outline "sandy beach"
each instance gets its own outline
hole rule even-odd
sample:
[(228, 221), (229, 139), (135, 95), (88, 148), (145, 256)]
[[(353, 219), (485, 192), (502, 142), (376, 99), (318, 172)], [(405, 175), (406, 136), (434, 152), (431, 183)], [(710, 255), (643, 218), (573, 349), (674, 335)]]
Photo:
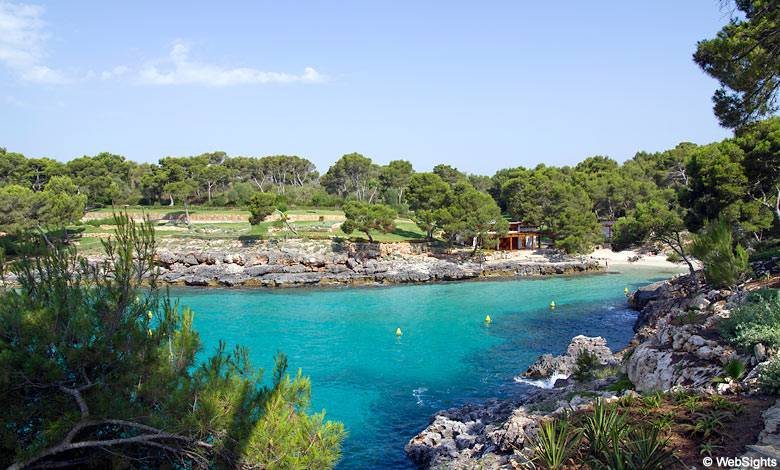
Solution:
[[(637, 266), (679, 268), (686, 269), (685, 263), (676, 264), (667, 261), (665, 254), (654, 255), (652, 254), (641, 254), (637, 251), (629, 250), (618, 252), (614, 252), (609, 249), (602, 248), (596, 250), (588, 256), (598, 261), (603, 265), (608, 266)], [(694, 267), (699, 268), (698, 262), (692, 260)], [(639, 256), (638, 261), (629, 262), (629, 260)]]

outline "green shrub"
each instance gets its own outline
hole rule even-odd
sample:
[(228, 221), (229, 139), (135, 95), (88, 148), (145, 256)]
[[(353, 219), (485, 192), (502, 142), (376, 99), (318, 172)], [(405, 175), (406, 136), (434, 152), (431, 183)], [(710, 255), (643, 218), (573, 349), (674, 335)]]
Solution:
[(154, 267), (155, 235), (151, 222), (136, 224), (125, 216), (117, 217), (115, 237), (102, 241), (107, 261), (96, 270), (71, 247), (55, 248), (32, 256), (24, 251), (13, 267), (19, 287), (0, 291), (0, 420), (0, 468), (263, 468), (270, 469), (330, 468), (336, 463), (344, 434), (342, 424), (325, 422), (323, 414), (309, 414), (311, 383), (299, 373), (288, 375), (288, 361), (281, 352), (268, 379), (250, 363), (248, 349), (238, 346), (228, 351), (224, 342), (207, 356), (193, 323), (194, 313), (171, 299), (168, 292), (158, 289)]
[(575, 359), (575, 369), (572, 376), (576, 381), (581, 382), (594, 379), (595, 370), (600, 364), (599, 360), (596, 354), (587, 349), (581, 349), (578, 353)]
[(750, 294), (747, 301), (732, 311), (730, 317), (722, 322), (720, 326), (721, 334), (725, 339), (745, 349), (750, 349), (760, 342), (766, 346), (776, 348), (780, 347), (780, 292), (776, 289), (761, 289)]
[(773, 394), (780, 394), (780, 360), (776, 357), (766, 365), (762, 366), (758, 373), (759, 385), (760, 388), (763, 392)]
[[(634, 390), (635, 386), (626, 374), (620, 374), (617, 381), (613, 384), (606, 388), (609, 391), (614, 391), (622, 394), (626, 390)], [(626, 396), (622, 398), (627, 398)]]
[(618, 376), (621, 372), (620, 365), (604, 365), (606, 366), (599, 367), (594, 370), (593, 377), (596, 379), (601, 379), (614, 376)]
[(692, 254), (702, 262), (703, 266), (702, 272), (709, 286), (717, 288), (726, 287), (732, 287), (743, 281), (750, 269), (748, 261), (748, 254), (742, 246), (734, 243), (731, 226), (724, 217), (720, 217), (716, 220), (709, 222), (701, 233), (696, 235), (691, 250)]
[(85, 225), (89, 225), (94, 227), (98, 227), (102, 225), (115, 225), (117, 220), (113, 217), (105, 217), (107, 218), (93, 219), (87, 220), (83, 222)]
[(735, 359), (730, 361), (724, 366), (724, 370), (727, 376), (736, 382), (744, 375), (746, 368), (744, 362), (738, 359)]

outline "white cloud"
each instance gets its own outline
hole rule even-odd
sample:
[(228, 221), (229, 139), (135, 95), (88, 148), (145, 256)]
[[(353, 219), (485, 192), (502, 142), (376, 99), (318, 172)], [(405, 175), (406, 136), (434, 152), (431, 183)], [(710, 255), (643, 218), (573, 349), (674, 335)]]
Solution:
[(235, 68), (229, 69), (218, 66), (201, 63), (190, 59), (190, 47), (179, 40), (173, 47), (168, 57), (157, 61), (147, 63), (141, 68), (138, 79), (141, 83), (161, 85), (190, 84), (195, 84), (215, 86), (225, 86), (247, 84), (261, 84), (275, 82), (281, 83), (298, 82), (307, 82), (312, 83), (325, 81), (325, 77), (312, 68), (306, 67), (301, 75), (276, 72), (266, 72), (251, 68)]
[(121, 65), (115, 67), (109, 71), (105, 71), (101, 73), (101, 78), (105, 80), (108, 79), (121, 76), (125, 74), (131, 70), (128, 67)]
[(44, 55), (43, 47), (49, 36), (44, 30), (44, 23), (41, 18), (44, 12), (43, 7), (34, 5), (14, 4), (0, 1), (0, 61), (14, 71), (22, 80), (43, 83), (62, 83), (70, 81), (62, 72), (51, 68), (41, 63)]

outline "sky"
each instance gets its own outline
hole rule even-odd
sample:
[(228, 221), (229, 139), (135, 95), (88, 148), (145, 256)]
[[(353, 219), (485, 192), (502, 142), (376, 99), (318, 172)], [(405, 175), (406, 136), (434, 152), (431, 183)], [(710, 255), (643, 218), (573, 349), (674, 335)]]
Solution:
[(419, 172), (444, 162), (469, 173), (492, 175), (498, 169), (517, 166), (572, 165), (592, 155), (606, 155), (622, 163), (639, 151), (662, 151), (684, 141), (704, 144), (730, 137), (712, 114), (711, 97), (718, 84), (695, 65), (691, 57), (699, 40), (713, 37), (729, 18), (717, 0), (506, 2), (425, 1), (283, 2), (259, 1), (60, 1), (25, 3), (0, 0), (0, 147), (32, 157), (48, 157), (63, 161), (107, 151), (140, 162), (155, 162), (164, 156), (186, 156), (221, 150), (232, 156), (296, 155), (310, 159), (322, 173), (343, 154), (358, 152), (383, 165), (394, 159), (409, 159)]

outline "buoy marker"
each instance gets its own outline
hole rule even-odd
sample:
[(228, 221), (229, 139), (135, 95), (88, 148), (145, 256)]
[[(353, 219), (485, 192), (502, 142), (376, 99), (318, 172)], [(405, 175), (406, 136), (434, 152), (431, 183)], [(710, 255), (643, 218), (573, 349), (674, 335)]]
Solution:
[(555, 307), (555, 303), (553, 300), (550, 305), (550, 306), (553, 310)]
[(489, 315), (487, 315), (485, 319), (485, 322), (488, 323), (492, 322), (492, 321)]
[(402, 332), (400, 328), (397, 328), (396, 333), (397, 337), (398, 336), (402, 335)]
[(148, 314), (147, 313), (149, 319), (150, 319), (154, 316), (153, 315), (151, 311), (149, 311)]
[(148, 335), (151, 336), (152, 336), (153, 333), (151, 329), (148, 329)]
[(626, 287), (624, 290), (624, 293), (628, 294), (626, 293), (628, 293), (628, 289)]

